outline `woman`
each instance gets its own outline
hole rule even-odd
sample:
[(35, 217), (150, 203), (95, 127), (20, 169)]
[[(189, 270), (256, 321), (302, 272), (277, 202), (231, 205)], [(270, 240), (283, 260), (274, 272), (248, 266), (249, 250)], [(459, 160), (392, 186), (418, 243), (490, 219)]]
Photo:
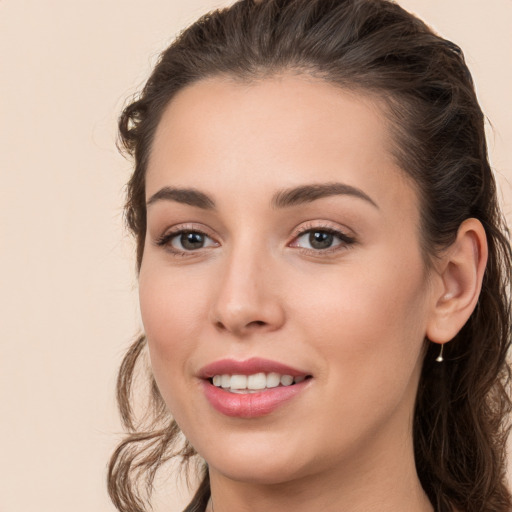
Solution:
[[(128, 186), (127, 221), (136, 238), (141, 310), (145, 332), (132, 346), (121, 367), (118, 389), (120, 407), (129, 434), (111, 458), (109, 491), (119, 511), (144, 510), (143, 483), (149, 491), (157, 468), (176, 454), (187, 460), (197, 454), (205, 461), (202, 482), (187, 511), (231, 512), (236, 511), (510, 511), (512, 502), (505, 481), (506, 414), (510, 411), (506, 354), (510, 341), (510, 249), (487, 156), (483, 118), (461, 50), (395, 4), (384, 0), (265, 0), (236, 2), (232, 7), (207, 15), (190, 27), (165, 51), (139, 98), (124, 110), (119, 124), (123, 146), (135, 157), (135, 169)], [(151, 361), (151, 400), (143, 419), (136, 419), (130, 402), (133, 374), (147, 347)]]

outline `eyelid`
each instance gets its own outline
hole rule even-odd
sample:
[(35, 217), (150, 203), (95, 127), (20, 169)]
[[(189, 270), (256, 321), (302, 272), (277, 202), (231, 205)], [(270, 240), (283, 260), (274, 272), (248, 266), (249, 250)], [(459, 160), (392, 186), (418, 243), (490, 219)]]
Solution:
[[(357, 242), (356, 238), (348, 228), (343, 228), (328, 221), (308, 221), (294, 229), (292, 236), (292, 240), (287, 246), (298, 249), (305, 252), (305, 253), (317, 255), (325, 255), (329, 253), (346, 250)], [(340, 243), (334, 246), (324, 249), (312, 249), (294, 245), (300, 237), (312, 231), (327, 232), (339, 238)], [(348, 230), (351, 234), (347, 234)]]
[[(327, 255), (332, 253), (346, 250), (357, 242), (356, 237), (352, 234), (352, 230), (329, 221), (314, 221), (304, 222), (294, 229), (291, 235), (292, 239), (286, 246), (298, 249), (307, 254), (311, 254), (317, 256)], [(172, 254), (179, 256), (192, 256), (200, 254), (204, 251), (221, 245), (217, 235), (213, 234), (211, 230), (202, 224), (192, 223), (184, 223), (169, 227), (159, 236), (152, 241), (157, 247), (162, 247)], [(296, 245), (297, 239), (311, 231), (315, 230), (329, 233), (335, 236), (339, 239), (340, 243), (325, 249), (315, 249)], [(181, 250), (171, 245), (172, 240), (184, 232), (194, 232), (203, 235), (213, 241), (213, 245), (190, 250)]]
[(203, 225), (192, 223), (187, 223), (183, 224), (179, 224), (168, 228), (153, 241), (156, 246), (165, 248), (171, 253), (177, 255), (192, 256), (204, 250), (208, 250), (212, 245), (194, 250), (181, 250), (172, 246), (171, 241), (176, 237), (185, 232), (191, 232), (198, 233), (213, 240), (215, 243), (214, 248), (220, 245), (215, 235), (211, 231)]
[(293, 230), (291, 236), (295, 238), (309, 231), (315, 230), (322, 231), (326, 231), (339, 234), (346, 238), (355, 239), (355, 236), (351, 229), (332, 222), (333, 221), (316, 220), (314, 221), (307, 221), (302, 223)]

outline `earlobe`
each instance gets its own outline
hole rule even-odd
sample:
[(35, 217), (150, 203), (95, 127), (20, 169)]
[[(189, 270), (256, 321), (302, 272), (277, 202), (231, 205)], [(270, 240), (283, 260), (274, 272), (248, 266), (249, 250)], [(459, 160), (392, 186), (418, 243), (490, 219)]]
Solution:
[(485, 231), (481, 223), (477, 219), (471, 218), (465, 220), (459, 228), (456, 240), (443, 254), (438, 265), (436, 279), (439, 285), (432, 287), (435, 291), (432, 300), (432, 313), (429, 319), (426, 334), (427, 338), (433, 342), (440, 343), (445, 343), (453, 339), (469, 318), (477, 303), (480, 292), (487, 259), (487, 241)]

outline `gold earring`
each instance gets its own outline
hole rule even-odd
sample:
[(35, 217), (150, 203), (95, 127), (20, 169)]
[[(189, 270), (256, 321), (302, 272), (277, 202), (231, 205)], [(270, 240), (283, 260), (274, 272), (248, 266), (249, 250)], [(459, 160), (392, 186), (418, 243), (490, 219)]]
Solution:
[(438, 357), (436, 358), (436, 362), (442, 362), (444, 361), (443, 356), (443, 352), (444, 344), (441, 344), (441, 348)]

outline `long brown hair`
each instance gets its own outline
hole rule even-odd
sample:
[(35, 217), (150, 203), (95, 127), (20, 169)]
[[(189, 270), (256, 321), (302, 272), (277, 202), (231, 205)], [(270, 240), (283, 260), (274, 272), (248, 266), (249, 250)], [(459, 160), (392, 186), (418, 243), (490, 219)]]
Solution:
[[(204, 78), (225, 75), (249, 82), (284, 71), (313, 75), (338, 86), (367, 92), (384, 99), (395, 138), (394, 154), (403, 171), (413, 179), (419, 192), (422, 224), (422, 244), (427, 266), (441, 249), (452, 243), (463, 220), (472, 217), (479, 219), (485, 227), (490, 254), (479, 301), (468, 322), (446, 348), (444, 364), (435, 364), (437, 345), (430, 344), (426, 352), (416, 402), (413, 433), (417, 471), (423, 487), (437, 511), (499, 512), (512, 510), (511, 497), (505, 481), (505, 445), (508, 432), (507, 416), (511, 408), (506, 357), (511, 338), (510, 294), (512, 257), (506, 227), (498, 205), (495, 183), (488, 160), (483, 115), (477, 101), (471, 77), (459, 47), (437, 35), (421, 21), (389, 0), (242, 0), (227, 8), (209, 13), (185, 30), (164, 52), (139, 97), (125, 108), (119, 122), (121, 146), (134, 158), (135, 168), (127, 187), (126, 220), (137, 241), (137, 265), (140, 269), (146, 232), (145, 175), (153, 137), (164, 108), (179, 90)], [(110, 496), (120, 512), (144, 511), (157, 469), (174, 455), (189, 460), (195, 453), (169, 415), (149, 370), (149, 398), (142, 415), (135, 414), (131, 404), (135, 369), (146, 353), (144, 336), (137, 339), (124, 358), (118, 377), (118, 402), (128, 433), (111, 458), (108, 479)], [(208, 472), (204, 467), (203, 480), (187, 511), (203, 511), (209, 496)]]

